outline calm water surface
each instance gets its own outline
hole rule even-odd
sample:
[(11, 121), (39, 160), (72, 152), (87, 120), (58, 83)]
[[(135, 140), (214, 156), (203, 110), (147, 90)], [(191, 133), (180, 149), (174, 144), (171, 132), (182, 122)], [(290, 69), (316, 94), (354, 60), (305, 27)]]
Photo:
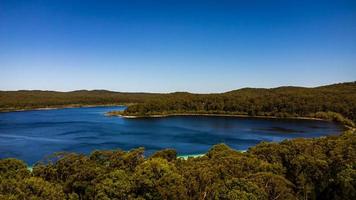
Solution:
[(267, 119), (253, 118), (221, 117), (193, 116), (182, 116), (162, 118), (130, 119), (115, 117), (108, 117), (104, 115), (107, 111), (125, 109), (125, 107), (95, 107), (91, 108), (73, 108), (53, 110), (0, 113), (0, 158), (13, 157), (24, 160), (30, 165), (50, 154), (61, 151), (88, 153), (96, 149), (122, 149), (127, 150), (142, 146), (146, 148), (147, 154), (166, 148), (175, 148), (180, 155), (197, 154), (204, 153), (213, 145), (219, 143), (225, 143), (238, 150), (245, 150), (249, 147), (257, 144), (262, 141), (280, 141), (286, 139), (298, 137), (316, 137), (337, 134), (341, 131), (342, 127), (337, 124), (323, 121)]

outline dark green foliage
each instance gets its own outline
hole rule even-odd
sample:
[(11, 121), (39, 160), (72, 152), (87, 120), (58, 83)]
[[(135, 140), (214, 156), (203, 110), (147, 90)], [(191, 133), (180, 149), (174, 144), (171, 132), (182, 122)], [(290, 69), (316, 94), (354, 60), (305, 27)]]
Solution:
[(114, 199), (123, 200), (128, 199), (128, 198), (132, 192), (133, 188), (133, 182), (130, 177), (128, 173), (127, 173), (123, 170), (114, 170), (114, 171), (104, 174), (97, 178), (96, 183), (94, 187), (94, 196), (93, 194), (94, 199)]
[(167, 160), (160, 158), (153, 158), (148, 160), (147, 160), (136, 168), (136, 170), (133, 175), (134, 187), (134, 192), (136, 197), (140, 197), (146, 199), (187, 199), (186, 190), (183, 179), (179, 172), (175, 167), (173, 163), (169, 163)]
[(294, 185), (292, 183), (282, 176), (271, 173), (265, 173), (261, 172), (263, 173), (257, 173), (253, 174), (248, 177), (249, 180), (254, 183), (266, 193), (268, 197), (268, 199), (281, 199), (288, 200), (297, 199), (297, 197), (294, 191), (293, 190)]
[(241, 200), (259, 200), (268, 199), (267, 193), (263, 191), (263, 189), (247, 179), (243, 178), (231, 178), (233, 179), (227, 180), (222, 184), (217, 187), (215, 193), (215, 199), (228, 200), (234, 200), (236, 199)]
[(29, 177), (30, 174), (29, 173), (27, 169), (27, 165), (22, 161), (16, 159), (10, 158), (8, 159), (6, 159), (0, 160), (0, 178), (3, 179), (16, 177), (17, 178)]
[(87, 91), (87, 90), (68, 92), (40, 91), (34, 90), (32, 91), (0, 91), (0, 111), (10, 111), (14, 110), (42, 108), (73, 107), (83, 106), (90, 105), (116, 105), (120, 104), (141, 103), (148, 100), (155, 98), (159, 96), (159, 94), (140, 93), (125, 93), (100, 90)]
[(152, 99), (143, 103), (129, 106), (124, 115), (146, 116), (151, 115), (188, 114), (227, 114), (257, 116), (290, 117), (314, 117), (341, 122), (350, 126), (354, 126), (352, 121), (356, 122), (356, 81), (349, 83), (345, 83), (313, 88), (289, 87), (283, 87), (271, 89), (259, 89), (247, 88), (220, 94), (204, 94), (174, 93), (160, 96), (160, 98)]
[(330, 120), (331, 121), (338, 122), (347, 126), (351, 127), (355, 127), (355, 123), (351, 120), (346, 118), (340, 114), (338, 113), (327, 111), (329, 112), (319, 112), (312, 114), (308, 115), (311, 117), (322, 119)]
[(21, 199), (25, 200), (29, 199), (48, 200), (58, 200), (65, 199), (65, 194), (63, 189), (61, 185), (57, 183), (52, 183), (41, 178), (33, 176), (28, 170), (26, 165), (21, 161), (14, 159), (4, 159), (0, 161), (0, 199), (16, 200)]
[(79, 154), (55, 154), (51, 162), (36, 164), (31, 173), (23, 162), (15, 159), (6, 159), (0, 160), (0, 199), (73, 199), (115, 199), (119, 200), (134, 199), (180, 199), (219, 199), (228, 200), (239, 199), (243, 200), (294, 199), (328, 199), (350, 200), (356, 198), (356, 134), (354, 130), (350, 130), (339, 136), (332, 136), (314, 139), (299, 139), (287, 140), (280, 143), (263, 143), (251, 148), (245, 153), (238, 152), (223, 144), (214, 145), (204, 156), (185, 160), (176, 157), (176, 151), (169, 149), (160, 151), (147, 158), (143, 158), (143, 149), (141, 148), (126, 152), (120, 150), (110, 151), (95, 151), (88, 156)]
[[(349, 131), (340, 136), (333, 136), (316, 139), (297, 139), (283, 142), (279, 144), (267, 143), (262, 143), (250, 149), (249, 153), (256, 155), (259, 158), (268, 162), (282, 165), (285, 170), (285, 177), (295, 185), (295, 191), (300, 199), (347, 199), (355, 195), (354, 191), (350, 193), (340, 192), (343, 190), (348, 190), (352, 191), (356, 188), (353, 168), (356, 164), (356, 137), (355, 132)], [(340, 177), (344, 174), (348, 177), (342, 177), (343, 181), (340, 182)], [(343, 189), (337, 188), (344, 183)]]
[(167, 161), (171, 161), (175, 160), (177, 156), (177, 152), (173, 149), (166, 149), (164, 150), (158, 151), (151, 156), (153, 158), (163, 158), (167, 160)]
[[(7, 111), (25, 109), (94, 105), (126, 104), (130, 106), (123, 114), (128, 115), (141, 116), (179, 114), (219, 114), (280, 117), (313, 117), (337, 121), (353, 127), (356, 120), (356, 82), (350, 82), (313, 88), (291, 87), (282, 87), (270, 89), (264, 89), (246, 88), (229, 92), (216, 94), (195, 94), (180, 92), (165, 94), (141, 93), (124, 93), (101, 90), (85, 91), (87, 90), (68, 92), (38, 91), (0, 91), (0, 111)], [(112, 115), (123, 113), (113, 112)]]

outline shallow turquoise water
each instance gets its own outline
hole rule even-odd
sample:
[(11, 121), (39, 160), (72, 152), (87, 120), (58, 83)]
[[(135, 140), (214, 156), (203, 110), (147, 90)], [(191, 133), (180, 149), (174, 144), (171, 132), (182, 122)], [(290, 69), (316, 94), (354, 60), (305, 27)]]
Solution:
[(127, 150), (142, 146), (146, 148), (147, 154), (166, 148), (175, 148), (180, 155), (191, 155), (204, 153), (213, 145), (219, 143), (225, 143), (238, 150), (245, 150), (249, 147), (257, 144), (262, 141), (280, 141), (284, 139), (299, 137), (315, 137), (338, 134), (343, 127), (334, 123), (322, 121), (300, 120), (264, 119), (256, 118), (220, 117), (196, 116), (179, 116), (163, 118), (151, 118), (127, 119), (116, 117), (108, 117), (104, 115), (107, 111), (125, 109), (125, 107), (94, 107), (92, 108), (73, 108), (50, 110), (0, 113), (0, 158), (13, 157), (24, 160), (30, 165), (55, 152), (64, 151), (88, 153), (96, 149), (122, 149)]

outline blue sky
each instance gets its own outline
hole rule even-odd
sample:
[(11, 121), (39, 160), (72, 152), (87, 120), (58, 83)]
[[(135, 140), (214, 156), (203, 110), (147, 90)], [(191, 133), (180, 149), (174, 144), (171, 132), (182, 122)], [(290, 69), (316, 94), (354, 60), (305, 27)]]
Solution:
[(171, 1), (145, 0), (109, 1), (72, 1), (66, 0), (30, 1), (0, 0), (0, 90), (34, 89), (67, 91), (81, 89), (105, 89), (119, 91), (167, 92), (184, 91), (204, 93), (209, 92), (221, 92), (244, 87), (273, 87), (285, 85), (312, 86), (356, 80), (356, 1), (328, 0), (319, 1), (287, 0), (271, 1), (265, 0), (237, 1)]

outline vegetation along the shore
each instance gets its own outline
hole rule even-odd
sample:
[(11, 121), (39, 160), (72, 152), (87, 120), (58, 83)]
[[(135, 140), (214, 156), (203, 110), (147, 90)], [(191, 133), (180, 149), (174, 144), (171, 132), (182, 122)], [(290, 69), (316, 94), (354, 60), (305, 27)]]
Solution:
[(94, 90), (90, 91), (86, 90), (82, 90), (69, 92), (43, 91), (35, 90), (24, 90), (22, 91), (0, 91), (0, 111), (5, 111), (28, 110), (42, 108), (52, 108), (75, 107), (87, 106), (112, 105), (128, 105), (132, 103), (141, 103), (155, 97), (160, 94), (142, 93), (127, 93), (115, 92), (104, 90)]
[(131, 116), (146, 116), (180, 114), (224, 114), (254, 116), (270, 116), (283, 118), (288, 117), (292, 118), (299, 117), (304, 117), (325, 119), (339, 122), (352, 127), (356, 121), (356, 82), (337, 84), (313, 88), (291, 87), (282, 87), (270, 89), (261, 89), (247, 88), (220, 94), (203, 94), (175, 93), (163, 95), (159, 98), (151, 99), (142, 103), (131, 105), (123, 112), (116, 112), (117, 115)]
[(350, 82), (348, 83), (336, 84), (312, 88), (294, 87), (282, 87), (270, 89), (266, 89), (246, 88), (219, 94), (196, 94), (180, 92), (166, 94), (150, 93), (124, 93), (107, 91), (103, 90), (63, 92), (43, 91), (0, 91), (0, 111), (8, 111), (26, 109), (79, 106), (92, 105), (128, 105), (128, 107), (123, 113), (119, 112), (114, 112), (109, 114), (118, 114), (128, 116), (150, 116), (155, 115), (186, 114), (222, 114), (256, 116), (291, 117), (306, 117), (326, 119), (341, 122), (349, 126), (353, 126), (356, 121), (356, 82)]
[(67, 199), (175, 199), (181, 200), (186, 199), (274, 199), (279, 200), (296, 199), (351, 200), (356, 198), (356, 134), (352, 129), (340, 135), (314, 139), (301, 139), (287, 140), (280, 143), (262, 143), (243, 153), (234, 150), (223, 144), (214, 145), (203, 157), (184, 159), (177, 158), (175, 150), (170, 149), (159, 151), (146, 159), (143, 154), (145, 149), (141, 148), (126, 152), (120, 150), (106, 151), (95, 151), (88, 155), (69, 153), (58, 154), (34, 166), (32, 171), (28, 170), (24, 162), (14, 159), (0, 159), (0, 199), (44, 199), (48, 200)]

